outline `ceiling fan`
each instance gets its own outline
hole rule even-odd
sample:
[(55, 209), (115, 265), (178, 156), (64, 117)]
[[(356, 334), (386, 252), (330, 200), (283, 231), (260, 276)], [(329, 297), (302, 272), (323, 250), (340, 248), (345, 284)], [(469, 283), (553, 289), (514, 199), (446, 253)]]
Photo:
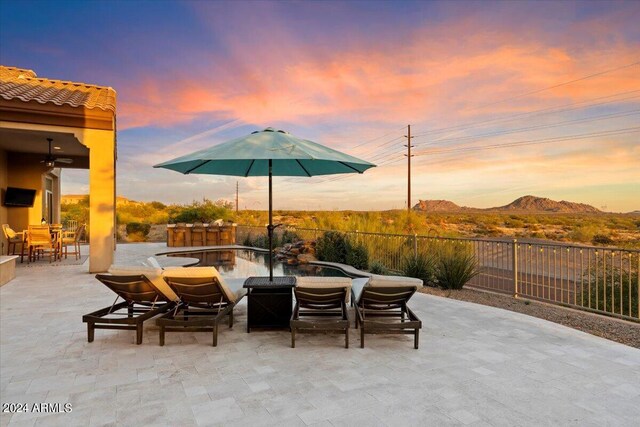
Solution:
[(52, 153), (52, 146), (53, 138), (47, 138), (48, 144), (48, 153), (45, 157), (40, 163), (44, 163), (48, 167), (55, 167), (55, 163), (71, 164), (74, 160), (70, 158), (64, 158), (54, 157)]

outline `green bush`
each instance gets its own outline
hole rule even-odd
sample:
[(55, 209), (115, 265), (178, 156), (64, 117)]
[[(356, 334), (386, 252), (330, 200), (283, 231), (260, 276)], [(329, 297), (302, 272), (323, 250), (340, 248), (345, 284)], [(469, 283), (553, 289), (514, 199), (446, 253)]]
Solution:
[(400, 269), (404, 276), (417, 278), (422, 280), (424, 285), (432, 285), (434, 281), (435, 269), (435, 260), (432, 255), (425, 253), (420, 253), (416, 254), (412, 254), (404, 257)]
[(253, 243), (250, 232), (249, 234), (246, 235), (242, 242), (242, 245), (245, 246), (249, 247), (253, 246)]
[(361, 270), (365, 270), (369, 268), (369, 254), (367, 249), (364, 245), (360, 244), (352, 244), (348, 243), (347, 247), (345, 263), (357, 269)]
[(287, 243), (294, 243), (299, 241), (302, 240), (296, 232), (292, 230), (286, 229), (285, 229), (282, 234), (280, 240), (280, 245), (283, 245)]
[(147, 223), (131, 222), (126, 225), (127, 240), (131, 242), (142, 242), (146, 241), (151, 228), (151, 224)]
[(259, 248), (268, 249), (269, 247), (269, 240), (267, 235), (265, 234), (259, 234), (252, 240), (250, 245), (247, 246), (251, 246)]
[(127, 235), (128, 234), (133, 234), (135, 233), (143, 235), (145, 237), (149, 234), (151, 227), (152, 226), (148, 223), (129, 222), (126, 226)]
[(447, 289), (462, 289), (465, 284), (480, 273), (479, 266), (474, 254), (471, 251), (460, 248), (445, 248), (438, 253), (438, 258), (436, 272), (436, 278), (440, 287)]
[(187, 223), (201, 222), (206, 223), (214, 221), (218, 219), (231, 220), (232, 213), (227, 201), (218, 201), (214, 202), (205, 199), (203, 202), (194, 201), (191, 205), (179, 206), (172, 206), (169, 210), (169, 222), (174, 223), (178, 223), (182, 222)]
[(592, 243), (595, 245), (599, 244), (604, 245), (610, 245), (614, 243), (613, 239), (610, 236), (602, 234), (595, 234), (592, 239)]
[(321, 237), (317, 239), (316, 248), (316, 255), (319, 260), (323, 261), (341, 263), (346, 263), (347, 246), (348, 244), (343, 233), (331, 231), (326, 231)]
[(370, 264), (370, 273), (375, 274), (383, 275), (387, 275), (389, 274), (389, 270), (380, 262), (376, 260)]

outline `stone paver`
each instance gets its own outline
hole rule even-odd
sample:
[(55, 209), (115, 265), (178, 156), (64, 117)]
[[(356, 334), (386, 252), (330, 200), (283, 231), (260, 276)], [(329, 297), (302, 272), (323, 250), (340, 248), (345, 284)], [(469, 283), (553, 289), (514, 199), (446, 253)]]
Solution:
[[(171, 425), (190, 426), (213, 425), (297, 425), (360, 426), (462, 425), (475, 426), (602, 425), (633, 426), (640, 417), (640, 351), (552, 323), (503, 310), (421, 294), (412, 298), (412, 307), (423, 321), (420, 350), (414, 350), (410, 336), (370, 336), (365, 349), (360, 349), (358, 336), (354, 332), (351, 349), (344, 349), (339, 336), (301, 335), (294, 350), (290, 348), (290, 335), (285, 331), (245, 332), (246, 302), (239, 305), (234, 329), (221, 328), (218, 348), (210, 347), (210, 333), (168, 334), (166, 347), (158, 347), (158, 331), (151, 321), (146, 325), (143, 345), (135, 346), (133, 331), (96, 331), (95, 341), (89, 345), (81, 315), (112, 303), (112, 293), (87, 273), (87, 266), (62, 266), (19, 270), (17, 278), (0, 289), (0, 395), (2, 403), (72, 403), (71, 413), (1, 413), (0, 426), (69, 425)], [(131, 263), (163, 249), (162, 245), (119, 245), (117, 259)]]

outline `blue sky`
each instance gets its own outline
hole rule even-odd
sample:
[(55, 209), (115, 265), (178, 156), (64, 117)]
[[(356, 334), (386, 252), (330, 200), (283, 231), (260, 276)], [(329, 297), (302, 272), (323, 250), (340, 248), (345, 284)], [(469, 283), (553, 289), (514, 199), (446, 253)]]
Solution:
[[(406, 202), (406, 165), (402, 137), (409, 122), (414, 130), (413, 199), (448, 199), (462, 205), (485, 207), (505, 204), (524, 193), (581, 202), (618, 211), (638, 210), (640, 185), (638, 130), (640, 103), (640, 2), (177, 2), (161, 1), (21, 2), (3, 1), (0, 6), (1, 64), (32, 69), (41, 77), (85, 82), (114, 87), (118, 94), (118, 194), (135, 199), (186, 202), (203, 197), (233, 199), (236, 178), (180, 175), (150, 168), (153, 164), (269, 126), (277, 127), (380, 164), (362, 176), (338, 178), (276, 179), (275, 208), (319, 209), (386, 209), (402, 207)], [(266, 208), (266, 179), (240, 179), (241, 208)], [(64, 171), (63, 192), (84, 193), (88, 187), (86, 171)]]

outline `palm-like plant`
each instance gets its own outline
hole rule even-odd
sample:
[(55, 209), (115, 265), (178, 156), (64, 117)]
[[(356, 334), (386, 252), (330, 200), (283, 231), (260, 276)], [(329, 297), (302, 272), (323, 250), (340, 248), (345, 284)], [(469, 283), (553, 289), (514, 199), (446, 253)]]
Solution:
[(464, 285), (480, 273), (480, 269), (477, 260), (472, 252), (458, 248), (449, 248), (440, 252), (438, 259), (438, 265), (436, 271), (436, 277), (440, 286), (446, 289), (462, 289)]

